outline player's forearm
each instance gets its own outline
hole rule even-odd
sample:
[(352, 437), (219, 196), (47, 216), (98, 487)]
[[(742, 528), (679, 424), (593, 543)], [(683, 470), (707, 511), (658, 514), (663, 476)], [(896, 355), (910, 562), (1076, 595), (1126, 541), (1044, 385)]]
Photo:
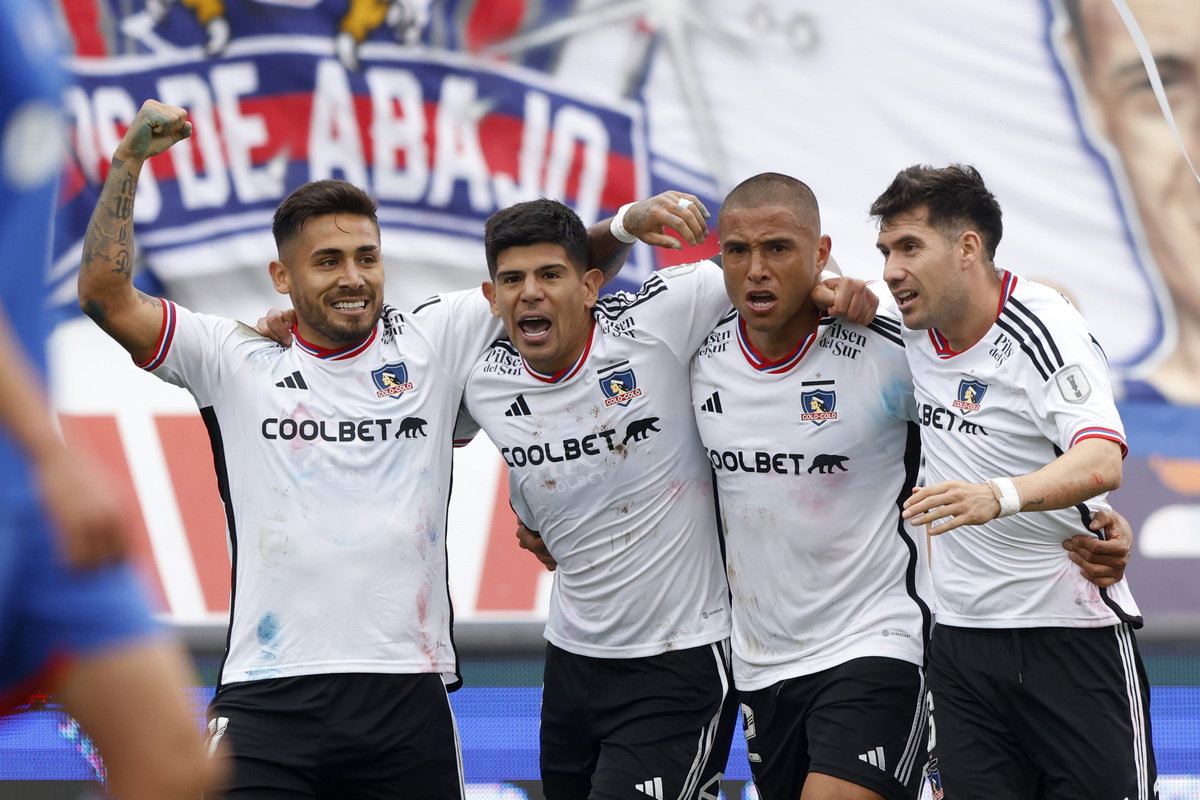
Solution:
[(137, 183), (144, 159), (130, 157), (118, 148), (86, 232), (78, 281), (79, 302), (82, 310), (140, 362), (151, 355), (159, 332), (161, 316), (161, 301), (137, 290), (132, 284), (134, 257), (133, 210)]
[(625, 263), (632, 250), (633, 244), (623, 243), (613, 235), (610, 228), (612, 218), (608, 218), (589, 227), (589, 268), (599, 269), (603, 275), (603, 285), (614, 279)]
[(113, 333), (109, 328), (109, 317), (115, 306), (135, 301), (135, 290), (132, 284), (134, 254), (132, 217), (137, 183), (142, 165), (142, 160), (121, 158), (119, 153), (114, 158), (86, 232), (78, 281), (80, 308), (107, 331)]
[(1081, 441), (1061, 456), (1035, 472), (1011, 478), (1020, 496), (1021, 511), (1045, 511), (1072, 507), (1091, 498), (1119, 487), (1122, 479), (1122, 462), (1120, 445), (1112, 441), (1098, 438)]

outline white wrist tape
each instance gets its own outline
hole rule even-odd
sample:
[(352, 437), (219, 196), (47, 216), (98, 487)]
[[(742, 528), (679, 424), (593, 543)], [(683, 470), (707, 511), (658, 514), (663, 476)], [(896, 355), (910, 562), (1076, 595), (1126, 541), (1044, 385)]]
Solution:
[(1023, 504), (1021, 497), (1013, 481), (1005, 476), (987, 481), (1000, 505), (1000, 511), (998, 518), (1011, 516), (1019, 512)]
[(610, 230), (614, 237), (624, 244), (631, 244), (637, 241), (637, 237), (627, 232), (624, 226), (624, 219), (627, 212), (634, 203), (629, 203), (622, 206), (613, 217), (610, 223)]

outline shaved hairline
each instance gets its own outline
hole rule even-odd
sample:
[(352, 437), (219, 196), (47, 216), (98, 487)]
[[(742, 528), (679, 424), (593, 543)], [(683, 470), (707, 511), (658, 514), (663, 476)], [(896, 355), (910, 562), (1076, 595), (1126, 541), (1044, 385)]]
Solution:
[(814, 234), (820, 235), (821, 228), (819, 206), (815, 194), (805, 183), (789, 176), (778, 173), (761, 173), (745, 180), (730, 191), (721, 205), (718, 220), (728, 211), (759, 208), (773, 205), (786, 207), (796, 212), (802, 223), (810, 227)]

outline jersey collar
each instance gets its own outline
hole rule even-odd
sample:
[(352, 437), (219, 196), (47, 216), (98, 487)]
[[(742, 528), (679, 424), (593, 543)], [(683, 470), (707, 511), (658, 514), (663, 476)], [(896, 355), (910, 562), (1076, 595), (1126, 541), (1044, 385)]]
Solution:
[(328, 349), (307, 342), (299, 335), (297, 327), (294, 323), (291, 330), (296, 347), (308, 354), (320, 359), (337, 361), (350, 359), (360, 354), (367, 349), (376, 338), (378, 330), (378, 324), (373, 328), (368, 336), (356, 343), (334, 349)]
[[(956, 351), (951, 348), (947, 339), (936, 328), (928, 329), (929, 339), (938, 357), (942, 359), (949, 359), (963, 351)], [(1000, 316), (1007, 301), (1015, 289), (1018, 278), (1009, 271), (1005, 270), (1001, 276), (1002, 282), (1002, 290), (996, 312), (996, 320)]]
[(799, 342), (795, 350), (778, 361), (771, 361), (761, 354), (751, 343), (747, 335), (744, 318), (738, 315), (737, 338), (743, 354), (747, 360), (757, 371), (773, 374), (785, 373), (794, 367), (804, 356), (815, 342), (822, 323), (826, 318), (823, 313), (815, 330)]
[(580, 371), (588, 356), (593, 343), (596, 328), (595, 321), (593, 320), (586, 345), (577, 361), (572, 365), (554, 374), (541, 373), (531, 367), (522, 355), (522, 364), (529, 375), (542, 382), (554, 384), (566, 382)]

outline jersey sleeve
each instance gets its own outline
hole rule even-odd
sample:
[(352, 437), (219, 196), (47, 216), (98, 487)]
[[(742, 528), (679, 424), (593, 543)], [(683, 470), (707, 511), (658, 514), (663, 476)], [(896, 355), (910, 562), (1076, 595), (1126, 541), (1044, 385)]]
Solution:
[(1101, 348), (1074, 307), (1058, 294), (1046, 302), (1063, 305), (1036, 315), (1046, 328), (1030, 345), (1038, 379), (1031, 382), (1026, 388), (1040, 432), (1064, 451), (1085, 439), (1098, 438), (1116, 442), (1125, 456), (1127, 449), (1123, 425), (1115, 405), (1107, 361)]
[(429, 343), (448, 373), (460, 387), (464, 386), (475, 361), (485, 349), (503, 333), (503, 323), (492, 314), (490, 305), (479, 288), (437, 295), (420, 304), (409, 317)]
[(481, 429), (479, 425), (471, 415), (464, 400), (460, 405), (453, 435), (453, 447), (462, 447), (471, 442)]
[(280, 347), (243, 324), (231, 319), (192, 312), (168, 300), (163, 300), (163, 321), (154, 355), (145, 362), (135, 362), (137, 366), (172, 384), (188, 389), (201, 408), (211, 406), (222, 393), (224, 385), (245, 359), (239, 352), (256, 348)]
[[(711, 260), (665, 268), (648, 277), (635, 295), (624, 293), (614, 296), (636, 315), (639, 329), (663, 341), (683, 364), (687, 365), (731, 305), (726, 292), (722, 269)], [(644, 304), (647, 312), (639, 312), (636, 307)], [(603, 310), (605, 300), (599, 304)]]

